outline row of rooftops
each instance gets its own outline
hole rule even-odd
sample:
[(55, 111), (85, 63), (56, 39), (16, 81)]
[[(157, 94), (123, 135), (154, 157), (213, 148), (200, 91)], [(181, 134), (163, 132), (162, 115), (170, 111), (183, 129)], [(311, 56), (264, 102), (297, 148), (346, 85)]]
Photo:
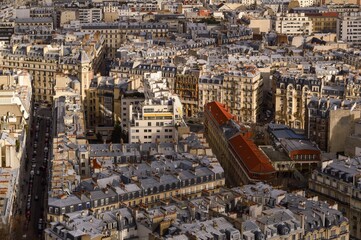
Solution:
[(335, 178), (345, 182), (351, 185), (360, 190), (361, 190), (361, 159), (360, 157), (356, 157), (354, 158), (350, 158), (342, 160), (335, 159), (335, 160), (330, 161), (323, 166), (321, 170), (317, 171), (324, 174), (332, 178)]
[[(136, 238), (140, 233), (133, 230), (146, 228), (150, 233), (163, 239), (189, 239), (189, 237), (204, 238), (217, 236), (226, 239), (242, 239), (247, 236), (252, 238), (261, 240), (273, 237), (287, 237), (291, 235), (297, 235), (301, 237), (316, 232), (348, 225), (348, 219), (343, 216), (341, 212), (336, 209), (337, 205), (330, 205), (315, 198), (306, 198), (303, 193), (289, 193), (272, 187), (263, 183), (259, 183), (230, 189), (221, 188), (218, 193), (206, 193), (200, 197), (188, 200), (175, 197), (151, 208), (147, 208), (140, 206), (107, 211), (101, 213), (90, 210), (81, 210), (65, 214), (63, 222), (52, 222), (46, 232), (56, 235), (67, 234), (80, 236), (84, 234), (105, 234), (101, 230), (109, 230), (117, 228), (121, 231), (126, 230), (133, 233)], [(227, 219), (233, 219), (230, 223)], [(164, 227), (163, 223), (169, 223)]]

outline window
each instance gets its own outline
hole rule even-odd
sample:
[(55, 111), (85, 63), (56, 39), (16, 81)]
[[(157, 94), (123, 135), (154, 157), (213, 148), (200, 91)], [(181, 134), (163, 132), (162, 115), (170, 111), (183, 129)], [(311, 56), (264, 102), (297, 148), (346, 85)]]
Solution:
[(55, 214), (59, 214), (59, 208), (55, 208)]
[(49, 213), (53, 213), (53, 207), (49, 207)]
[(149, 123), (148, 121), (148, 126), (152, 126), (150, 121)]
[(65, 207), (64, 207), (62, 208), (61, 209), (61, 214), (65, 214)]

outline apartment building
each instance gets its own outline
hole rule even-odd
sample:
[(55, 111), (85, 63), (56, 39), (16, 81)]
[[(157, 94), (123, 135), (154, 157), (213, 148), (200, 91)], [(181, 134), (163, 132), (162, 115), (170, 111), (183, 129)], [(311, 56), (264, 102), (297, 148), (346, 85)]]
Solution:
[(319, 98), (313, 97), (307, 105), (306, 124), (305, 129), (309, 139), (317, 143), (317, 144), (321, 150), (335, 153), (340, 152), (344, 152), (346, 145), (345, 146), (346, 138), (352, 134), (355, 124), (361, 118), (361, 111), (357, 102), (332, 98), (327, 99), (325, 98)]
[(271, 180), (275, 174), (275, 170), (266, 155), (261, 152), (249, 137), (250, 134), (245, 127), (239, 124), (236, 116), (231, 114), (226, 105), (218, 102), (213, 102), (205, 104), (204, 118), (205, 134), (210, 145), (217, 156), (222, 166), (227, 173), (227, 183), (231, 185), (236, 185), (264, 180)]
[(10, 43), (10, 40), (12, 36), (14, 33), (14, 22), (1, 22), (0, 25), (0, 42), (2, 42), (8, 44)]
[(120, 120), (120, 102), (121, 94), (122, 90), (121, 83), (118, 78), (110, 77), (106, 77), (98, 75), (93, 78), (89, 87), (86, 91), (86, 101), (87, 103), (86, 116), (87, 130), (92, 129), (95, 133), (99, 133), (105, 137), (110, 136), (116, 122)]
[(222, 88), (223, 90), (223, 97), (222, 101), (226, 104), (229, 109), (231, 114), (237, 116), (240, 121), (246, 123), (256, 123), (260, 117), (261, 107), (263, 100), (263, 89), (262, 91), (263, 81), (261, 75), (259, 71), (256, 66), (244, 66), (229, 71), (224, 75)]
[(324, 12), (320, 13), (309, 13), (305, 15), (312, 21), (312, 32), (317, 33), (336, 33), (337, 25), (338, 13), (334, 12)]
[(337, 34), (338, 40), (348, 42), (346, 43), (354, 44), (358, 45), (361, 44), (361, 34), (359, 33), (361, 29), (361, 22), (360, 18), (361, 16), (361, 12), (357, 11), (359, 12), (347, 12), (340, 14), (339, 18), (337, 20)]
[(13, 214), (13, 208), (15, 199), (18, 193), (18, 183), (20, 170), (20, 166), (26, 161), (25, 156), (25, 150), (27, 134), (26, 128), (31, 114), (31, 103), (32, 95), (31, 76), (25, 71), (8, 72), (0, 71), (0, 94), (1, 98), (0, 109), (0, 192), (0, 228), (8, 228)]
[(223, 102), (223, 92), (222, 88), (223, 84), (223, 75), (218, 75), (214, 76), (201, 76), (199, 79), (198, 87), (199, 91), (198, 96), (198, 104), (199, 112), (204, 112), (204, 106), (208, 103), (212, 102), (217, 101)]
[(361, 238), (361, 228), (360, 224), (361, 216), (361, 180), (359, 172), (361, 168), (361, 159), (356, 157), (356, 158), (341, 160), (334, 159), (323, 164), (322, 168), (315, 170), (309, 180), (309, 188), (315, 193), (331, 201), (338, 201), (338, 208), (349, 220), (349, 228), (350, 236), (357, 239)]
[[(121, 121), (121, 125), (122, 129), (126, 130), (127, 128), (129, 119), (131, 118), (130, 113), (136, 111), (136, 107), (140, 104), (143, 104), (145, 100), (145, 96), (143, 92), (131, 91), (127, 91), (122, 95), (121, 100), (121, 113), (120, 117)], [(131, 112), (130, 108), (133, 108)]]
[(70, 91), (62, 91), (54, 100), (53, 116), (56, 121), (54, 128), (54, 133), (52, 147), (51, 145), (49, 151), (52, 152), (49, 169), (49, 181), (48, 185), (49, 189), (49, 197), (57, 196), (71, 192), (79, 185), (82, 176), (90, 177), (90, 170), (88, 161), (85, 156), (86, 149), (76, 146), (84, 146), (87, 142), (85, 139), (85, 127), (81, 99), (80, 95)]
[[(27, 71), (33, 76), (34, 96), (35, 101), (45, 101), (52, 102), (54, 93), (55, 75), (60, 72), (75, 76), (80, 80), (81, 86), (81, 96), (85, 99), (85, 90), (89, 87), (93, 73), (99, 71), (102, 62), (104, 51), (103, 47), (104, 39), (98, 32), (94, 34), (87, 34), (77, 35), (67, 34), (63, 43), (50, 45), (41, 44), (37, 45), (29, 44), (14, 44), (2, 47), (0, 50), (0, 69), (5, 70), (22, 69)], [(79, 45), (82, 42), (84, 44), (81, 48)]]
[(308, 35), (312, 33), (313, 25), (313, 23), (311, 19), (303, 13), (292, 13), (282, 14), (278, 13), (277, 18), (275, 22), (275, 30), (277, 33), (289, 35)]
[(94, 33), (98, 31), (104, 36), (105, 40), (105, 44), (108, 49), (108, 58), (115, 58), (116, 52), (126, 40), (128, 35), (138, 35), (142, 32), (148, 33), (152, 35), (153, 39), (155, 38), (166, 37), (168, 32), (168, 25), (163, 23), (139, 22), (117, 22), (113, 23), (95, 23), (83, 24), (80, 31), (87, 32), (92, 32)]
[[(245, 205), (251, 205), (247, 215), (251, 217), (244, 224), (250, 225), (252, 222), (253, 228), (245, 232), (248, 236), (252, 236), (256, 232), (262, 233), (265, 238), (270, 239), (284, 239), (284, 236), (289, 234), (293, 235), (296, 231), (299, 235), (293, 236), (293, 239), (349, 239), (349, 220), (345, 217), (341, 211), (337, 210), (338, 205), (331, 200), (331, 204), (321, 200), (316, 196), (305, 197), (305, 192), (301, 191), (291, 193), (275, 188), (263, 183), (256, 183), (258, 184), (246, 185), (232, 189), (233, 191), (239, 193), (241, 198)], [(280, 218), (284, 220), (292, 219), (295, 224), (291, 226), (288, 231), (278, 231), (283, 228), (278, 227), (272, 231), (268, 232), (269, 229), (262, 227), (258, 220), (271, 215), (275, 216), (276, 213), (282, 213), (285, 217)], [(277, 224), (277, 220), (270, 217), (267, 221)], [(290, 227), (288, 223), (282, 223), (286, 226)], [(257, 209), (255, 205), (263, 207)]]
[(130, 209), (126, 208), (118, 208), (120, 209), (106, 211), (100, 214), (92, 215), (90, 211), (83, 211), (78, 214), (66, 214), (63, 221), (59, 222), (52, 222), (49, 228), (44, 230), (45, 240), (55, 240), (78, 239), (95, 239), (101, 236), (105, 239), (118, 239), (120, 240), (132, 238), (138, 236), (136, 221)]
[(310, 96), (319, 96), (321, 91), (321, 85), (322, 81), (315, 76), (310, 76), (299, 74), (301, 73), (297, 71), (293, 73), (291, 71), (285, 72), (277, 71), (272, 76), (274, 87), (275, 93), (273, 99), (275, 110), (275, 122), (280, 124), (284, 124), (292, 128), (299, 129), (304, 129), (305, 127), (304, 117), (306, 113), (306, 104), (308, 103)]
[(120, 208), (124, 206), (133, 207), (138, 206), (147, 208), (172, 198), (190, 198), (201, 197), (202, 191), (217, 192), (225, 183), (223, 169), (202, 136), (189, 134), (181, 137), (181, 143), (149, 143), (111, 144), (95, 144), (79, 146), (86, 162), (90, 162), (89, 170), (93, 173), (91, 178), (83, 179), (75, 184), (74, 189), (64, 188), (69, 190), (69, 194), (58, 193), (50, 195), (48, 201), (47, 221), (63, 221), (66, 214), (73, 214), (90, 209), (94, 213), (99, 213)]
[(79, 16), (78, 20), (79, 18), (80, 23), (93, 23), (102, 22), (103, 18), (103, 13), (102, 8), (79, 8), (78, 10)]
[(145, 99), (143, 103), (139, 103), (135, 106), (129, 107), (129, 116), (127, 128), (129, 138), (129, 142), (134, 143), (138, 142), (145, 143), (149, 143), (154, 142), (154, 140), (161, 142), (172, 142), (178, 138), (176, 128), (184, 125), (183, 116), (182, 104), (178, 96), (170, 92), (168, 88), (167, 83), (162, 77), (162, 72), (158, 72), (145, 74), (144, 87), (144, 91)]
[(198, 76), (194, 74), (187, 74), (185, 75), (176, 75), (174, 82), (174, 91), (179, 97), (182, 103), (183, 107), (183, 112), (185, 117), (191, 117), (195, 116), (198, 112), (198, 101), (199, 95), (198, 97), (199, 91), (199, 76)]

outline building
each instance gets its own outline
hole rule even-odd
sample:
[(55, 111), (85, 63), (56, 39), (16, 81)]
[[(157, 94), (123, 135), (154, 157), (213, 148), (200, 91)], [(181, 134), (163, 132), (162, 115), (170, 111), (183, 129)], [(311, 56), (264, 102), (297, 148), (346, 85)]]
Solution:
[(205, 132), (207, 139), (225, 171), (227, 172), (227, 183), (231, 185), (236, 185), (264, 180), (271, 180), (275, 174), (275, 170), (266, 155), (262, 153), (252, 141), (246, 128), (238, 123), (235, 116), (231, 114), (225, 105), (218, 102), (213, 102), (205, 104), (204, 120)]
[[(81, 96), (85, 99), (85, 90), (89, 87), (93, 73), (99, 71), (102, 61), (104, 52), (103, 45), (104, 40), (100, 34), (85, 34), (77, 35), (67, 34), (65, 40), (62, 44), (56, 43), (52, 45), (42, 44), (37, 45), (29, 43), (27, 44), (18, 44), (14, 43), (10, 45), (0, 48), (0, 69), (5, 70), (23, 69), (27, 71), (33, 76), (34, 96), (35, 101), (45, 101), (52, 102), (54, 94), (55, 76), (59, 72), (72, 75), (77, 77), (81, 84)], [(86, 43), (81, 47), (80, 42)]]
[(337, 25), (338, 13), (334, 12), (324, 12), (320, 13), (310, 13), (305, 15), (312, 21), (312, 32), (317, 33), (336, 33)]
[(312, 20), (307, 16), (303, 13), (299, 13), (299, 14), (292, 13), (282, 14), (278, 13), (277, 18), (275, 22), (275, 30), (277, 33), (289, 35), (309, 35), (312, 33), (313, 25)]
[(18, 185), (20, 167), (24, 165), (27, 160), (25, 157), (25, 148), (28, 131), (26, 131), (31, 117), (31, 106), (32, 94), (31, 77), (26, 71), (8, 72), (1, 71), (0, 76), (0, 93), (1, 97), (0, 112), (0, 168), (0, 228), (9, 228), (13, 213), (14, 204), (19, 192)]
[[(204, 137), (191, 134), (181, 135), (181, 143), (154, 143), (104, 144), (78, 144), (80, 159), (85, 162), (86, 169), (92, 173), (92, 178), (85, 178), (78, 182), (67, 179), (63, 188), (52, 188), (48, 201), (47, 221), (63, 221), (66, 214), (90, 210), (97, 213), (113, 209), (117, 209), (123, 206), (133, 207), (138, 206), (146, 208), (172, 198), (191, 198), (200, 197), (203, 191), (216, 192), (225, 185), (224, 173), (223, 169), (207, 144)], [(53, 161), (61, 162), (60, 157)], [(68, 173), (73, 171), (66, 169)]]
[(106, 138), (111, 136), (111, 133), (117, 121), (120, 121), (120, 104), (121, 84), (119, 78), (99, 76), (99, 75), (93, 78), (89, 87), (86, 91), (86, 95), (87, 107), (86, 113), (87, 129), (92, 130), (96, 133), (99, 133)]
[(361, 44), (361, 36), (359, 32), (361, 28), (361, 22), (360, 18), (361, 14), (360, 12), (346, 12), (341, 14), (337, 20), (337, 34), (338, 40), (348, 42), (346, 43), (354, 44), (358, 45)]
[(45, 240), (55, 240), (78, 239), (98, 239), (101, 235), (103, 239), (118, 239), (120, 240), (127, 239), (138, 236), (136, 221), (130, 209), (126, 208), (120, 208), (118, 209), (108, 210), (100, 214), (94, 215), (89, 211), (85, 210), (80, 213), (70, 213), (65, 215), (63, 221), (50, 223), (50, 227), (44, 230)]
[(299, 74), (298, 72), (295, 74), (289, 71), (287, 72), (276, 71), (272, 77), (274, 86), (273, 87), (275, 94), (273, 95), (274, 99), (275, 115), (275, 121), (276, 123), (288, 125), (289, 127), (297, 129), (304, 129), (305, 126), (304, 117), (306, 113), (306, 109), (305, 107), (308, 102), (311, 95), (319, 95), (321, 91), (321, 80), (314, 76), (310, 76)]
[(93, 23), (102, 22), (103, 18), (103, 12), (101, 8), (80, 8), (78, 9), (79, 15), (79, 19), (80, 23)]
[(263, 81), (260, 72), (256, 66), (245, 66), (238, 68), (229, 71), (224, 75), (222, 89), (223, 89), (223, 97), (222, 101), (226, 104), (229, 109), (230, 113), (238, 117), (241, 122), (248, 123), (254, 123), (258, 121), (260, 117), (261, 107), (263, 100), (263, 89), (262, 91)]
[(356, 121), (360, 120), (361, 114), (358, 104), (356, 102), (331, 98), (328, 99), (324, 98), (319, 98), (313, 97), (307, 105), (306, 124), (306, 134), (310, 140), (316, 142), (321, 150), (335, 153), (344, 152), (347, 145), (345, 144), (347, 136), (348, 137), (352, 135)]
[(313, 169), (319, 165), (321, 160), (321, 151), (318, 149), (317, 145), (308, 140), (304, 135), (297, 134), (291, 129), (284, 125), (269, 124), (268, 129), (269, 134), (270, 132), (270, 137), (273, 141), (275, 146), (282, 149), (285, 154), (289, 157), (290, 161), (282, 167), (288, 169), (296, 169), (300, 171)]
[(345, 145), (345, 155), (351, 157), (360, 156), (361, 154), (361, 122), (359, 121), (357, 122), (356, 122), (354, 127), (354, 131), (351, 135), (346, 138)]
[(92, 32), (94, 33), (99, 31), (105, 38), (105, 44), (108, 49), (108, 58), (115, 58), (116, 51), (120, 48), (122, 43), (126, 40), (128, 35), (138, 35), (142, 32), (145, 32), (151, 34), (153, 38), (166, 37), (168, 32), (168, 25), (163, 23), (159, 23), (143, 22), (145, 23), (137, 22), (117, 22), (113, 23), (95, 23), (83, 24), (81, 28), (83, 32)]
[(1, 22), (0, 25), (0, 42), (2, 42), (8, 44), (10, 43), (10, 40), (12, 36), (14, 33), (14, 23), (12, 22)]
[(144, 102), (138, 102), (137, 105), (129, 107), (129, 118), (124, 121), (128, 121), (127, 129), (129, 138), (129, 142), (134, 143), (138, 142), (145, 143), (149, 143), (154, 142), (155, 138), (159, 142), (172, 142), (179, 137), (177, 137), (177, 127), (184, 126), (182, 104), (179, 98), (176, 94), (172, 94), (169, 90), (166, 81), (162, 77), (162, 72), (153, 73), (145, 74), (144, 87), (144, 94), (145, 98)]
[(174, 83), (174, 91), (179, 97), (182, 103), (183, 107), (183, 112), (185, 117), (195, 117), (198, 112), (198, 102), (199, 86), (198, 88), (199, 82), (199, 77), (194, 75), (195, 74), (187, 74), (185, 75), (176, 75), (176, 77)]
[(208, 103), (216, 101), (221, 101), (223, 98), (223, 92), (222, 88), (223, 84), (223, 75), (219, 75), (215, 76), (201, 76), (199, 79), (198, 87), (199, 91), (198, 96), (198, 104), (199, 112), (204, 112), (204, 106)]
[(361, 238), (361, 228), (360, 224), (361, 216), (361, 203), (360, 199), (361, 193), (361, 180), (359, 172), (361, 168), (361, 159), (356, 157), (351, 159), (339, 160), (335, 159), (324, 163), (322, 167), (314, 171), (309, 181), (309, 188), (315, 193), (331, 201), (338, 201), (338, 208), (349, 220), (350, 227), (349, 228), (350, 236), (357, 239)]

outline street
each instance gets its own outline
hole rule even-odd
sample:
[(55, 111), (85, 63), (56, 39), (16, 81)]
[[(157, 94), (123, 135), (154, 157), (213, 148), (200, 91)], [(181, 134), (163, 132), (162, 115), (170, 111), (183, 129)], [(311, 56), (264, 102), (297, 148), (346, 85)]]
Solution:
[(46, 201), (46, 192), (48, 164), (51, 139), (51, 109), (47, 108), (39, 108), (34, 111), (33, 119), (29, 129), (30, 136), (27, 145), (27, 156), (21, 166), (19, 182), (20, 191), (17, 200), (17, 206), (20, 206), (14, 217), (14, 221), (12, 225), (12, 231), (11, 239), (42, 239), (42, 230), (46, 225), (44, 215), (44, 209)]

